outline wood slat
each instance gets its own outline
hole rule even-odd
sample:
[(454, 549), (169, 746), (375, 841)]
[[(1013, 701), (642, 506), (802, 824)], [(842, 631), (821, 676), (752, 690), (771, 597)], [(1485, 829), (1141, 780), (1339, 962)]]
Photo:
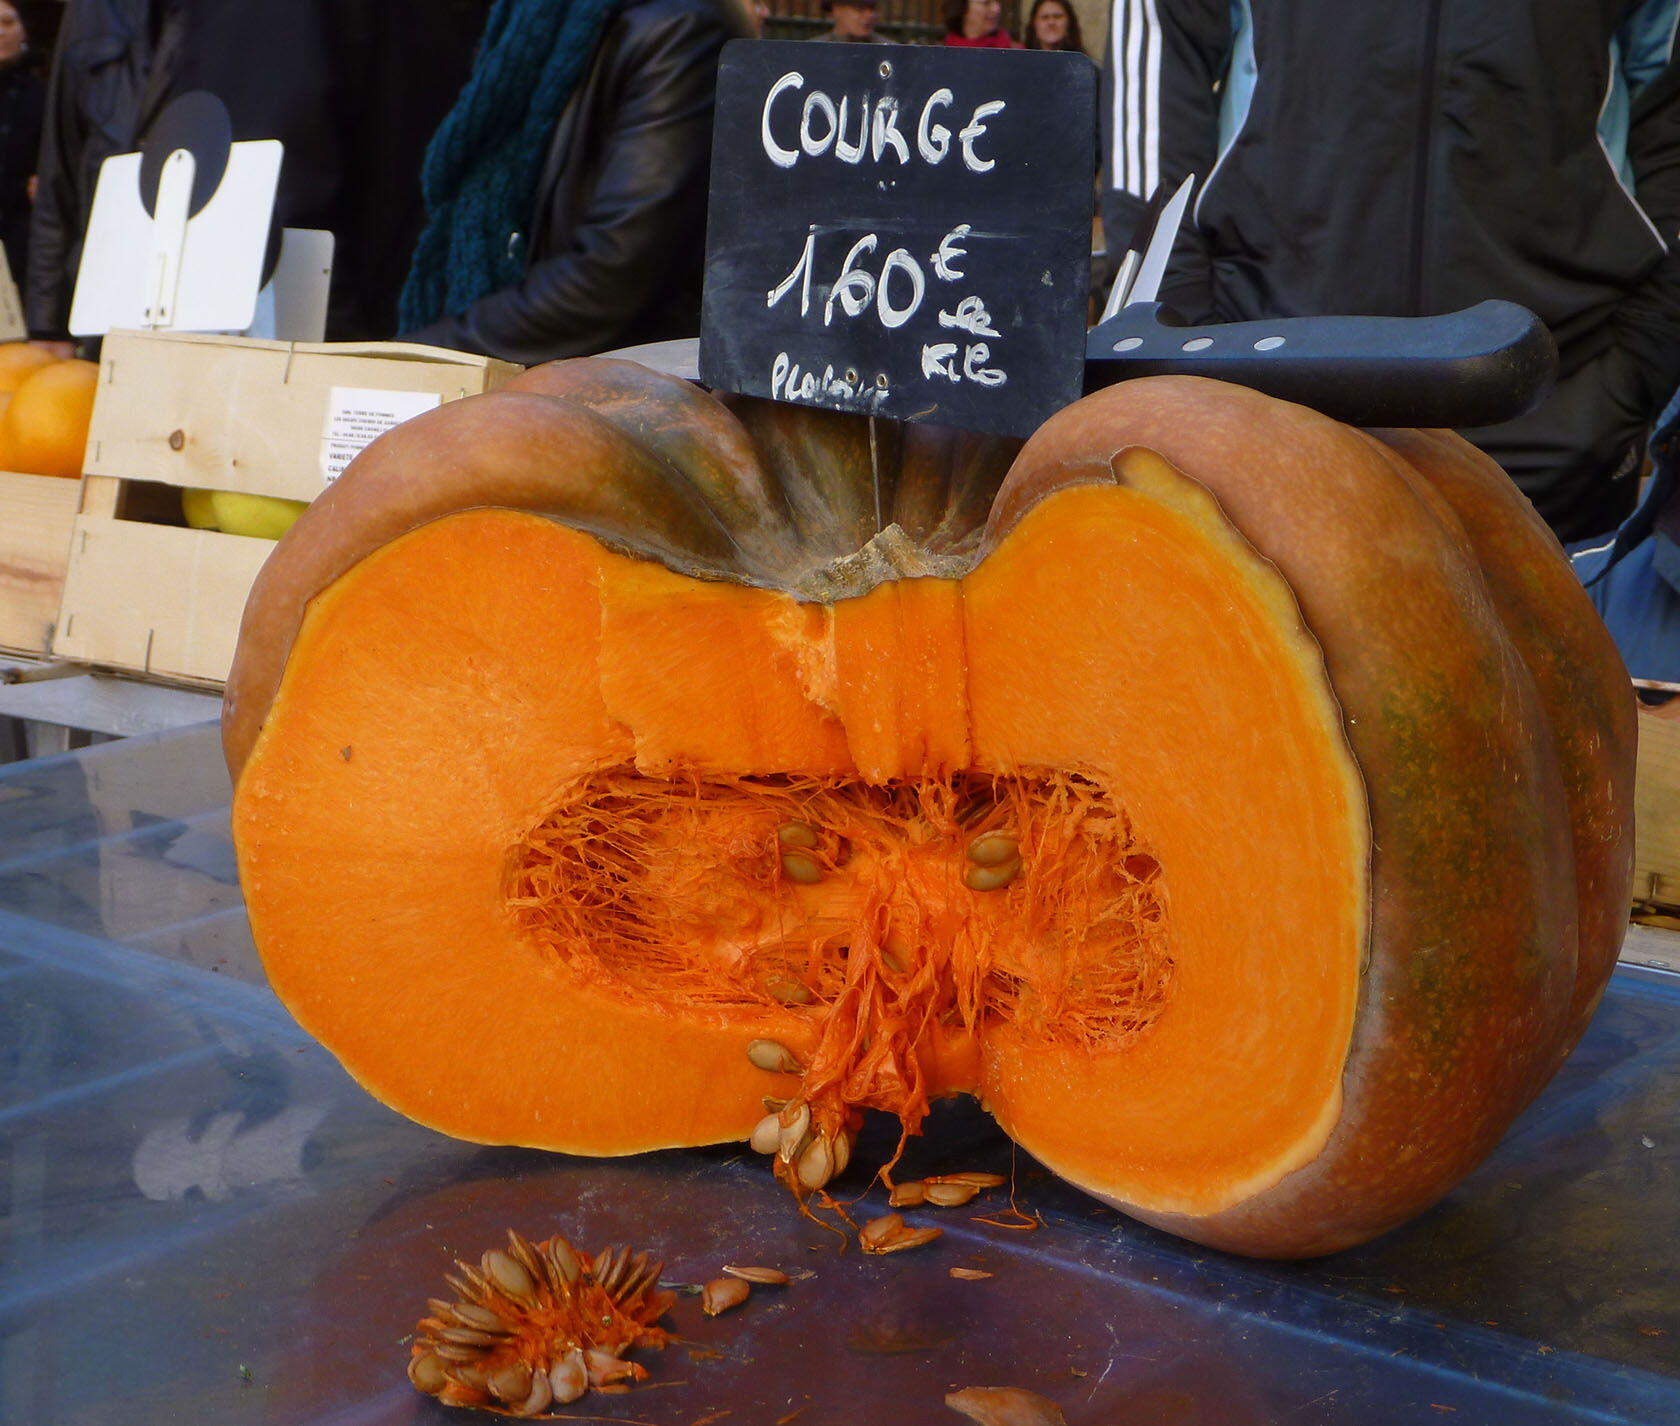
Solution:
[(80, 497), (79, 482), (52, 477), (0, 472), (0, 648), (31, 653), (44, 653), (50, 648), (68, 561), (72, 528)]
[(1658, 707), (1641, 705), (1638, 721), (1639, 734), (1635, 805), (1635, 859), (1634, 896), (1637, 901), (1665, 907), (1680, 907), (1680, 697)]

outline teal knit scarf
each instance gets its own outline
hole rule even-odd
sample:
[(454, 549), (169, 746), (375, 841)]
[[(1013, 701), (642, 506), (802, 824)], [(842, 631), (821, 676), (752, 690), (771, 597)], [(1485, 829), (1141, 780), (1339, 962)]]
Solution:
[(523, 234), (530, 216), (534, 191), (558, 120), (585, 70), (604, 22), (620, 0), (495, 0), (469, 80), (432, 138), (422, 166), (421, 185), (427, 217), (400, 300), (400, 330), (414, 330), (521, 279), (526, 267)]

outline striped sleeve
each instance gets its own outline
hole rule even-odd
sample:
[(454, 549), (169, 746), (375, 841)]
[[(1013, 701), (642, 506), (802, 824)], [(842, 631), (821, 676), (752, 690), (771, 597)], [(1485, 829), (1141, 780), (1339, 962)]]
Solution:
[(1216, 157), (1218, 140), (1218, 85), (1229, 62), (1233, 33), (1231, 0), (1111, 0), (1109, 35), (1104, 59), (1102, 92), (1103, 186), (1102, 212), (1111, 269), (1125, 250), (1146, 238), (1137, 231), (1158, 188), (1175, 188), (1187, 172), (1206, 177)]
[(1108, 70), (1111, 80), (1108, 89), (1107, 121), (1113, 140), (1108, 151), (1107, 186), (1147, 201), (1160, 182), (1160, 95), (1162, 39), (1157, 0), (1114, 0), (1111, 18)]

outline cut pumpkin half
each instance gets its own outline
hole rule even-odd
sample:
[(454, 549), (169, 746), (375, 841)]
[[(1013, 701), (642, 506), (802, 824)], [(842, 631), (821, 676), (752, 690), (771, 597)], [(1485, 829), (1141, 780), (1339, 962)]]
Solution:
[[(382, 438), (284, 540), (252, 599), (226, 718), (241, 874), (254, 931), (277, 993), (375, 1096), (459, 1138), (601, 1155), (752, 1138), (802, 1198), (845, 1170), (863, 1110), (888, 1111), (914, 1133), (936, 1098), (975, 1093), (1015, 1139), (1064, 1177), (1152, 1222), (1245, 1252), (1318, 1253), (1382, 1230), (1436, 1198), (1485, 1150), (1561, 1055), (1577, 974), (1573, 830), (1586, 815), (1565, 791), (1548, 709), (1482, 578), (1471, 542), (1427, 480), (1366, 437), (1282, 404), (1193, 381), (1138, 382), (1070, 409), (1025, 448), (897, 429), (869, 455), (848, 419), (714, 398), (621, 363), (579, 361), (529, 373), (520, 392), (456, 403)], [(1154, 427), (1217, 427), (1234, 399), (1263, 428), (1258, 478), (1243, 483)], [(1391, 523), (1390, 541), (1354, 570), (1333, 503), (1355, 494)], [(599, 492), (623, 470), (642, 492), (616, 506)], [(1585, 622), (1565, 635), (1610, 668)], [(878, 522), (852, 508), (860, 484), (882, 504)], [(1268, 485), (1298, 507), (1265, 516)], [(1428, 574), (1407, 601), (1393, 581)]]

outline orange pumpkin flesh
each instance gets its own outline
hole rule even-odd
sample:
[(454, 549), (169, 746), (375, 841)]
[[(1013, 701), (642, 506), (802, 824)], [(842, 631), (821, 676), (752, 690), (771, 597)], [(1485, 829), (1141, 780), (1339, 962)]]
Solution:
[[(873, 518), (856, 487), (858, 422), (674, 392), (612, 363), (580, 362), (530, 374), (545, 391), (456, 403), (378, 443), (281, 545), (249, 607), (226, 724), (245, 897), (276, 991), (375, 1095), (419, 1120), (465, 1138), (603, 1155), (747, 1137), (768, 1094), (803, 1099), (822, 1133), (839, 1138), (871, 1107), (917, 1127), (932, 1098), (975, 1092), (1015, 1138), (1061, 1174), (1134, 1213), (1206, 1242), (1274, 1255), (1330, 1251), (1410, 1217), (1468, 1171), (1559, 1060), (1577, 975), (1569, 816), (1542, 697), (1500, 625), (1468, 541), (1420, 476), (1359, 435), (1295, 408), (1197, 381), (1135, 382), (1069, 409), (1025, 448), (980, 532), (999, 459), (936, 434), (894, 435), (884, 499), (907, 533), (845, 548)], [(1238, 479), (1202, 450), (1226, 419), (1279, 428)], [(970, 846), (1000, 830), (1020, 844), (1020, 868), (1004, 886), (975, 890)], [(611, 495), (615, 472), (676, 465), (702, 493)], [(582, 437), (535, 446), (514, 475), (494, 449), (498, 434), (525, 420)], [(744, 1051), (760, 1037), (791, 1048), (803, 1077), (754, 1069)], [(808, 877), (789, 876), (779, 833), (795, 824), (815, 831)], [(1349, 532), (1337, 504), (1352, 495), (1375, 507)]]

